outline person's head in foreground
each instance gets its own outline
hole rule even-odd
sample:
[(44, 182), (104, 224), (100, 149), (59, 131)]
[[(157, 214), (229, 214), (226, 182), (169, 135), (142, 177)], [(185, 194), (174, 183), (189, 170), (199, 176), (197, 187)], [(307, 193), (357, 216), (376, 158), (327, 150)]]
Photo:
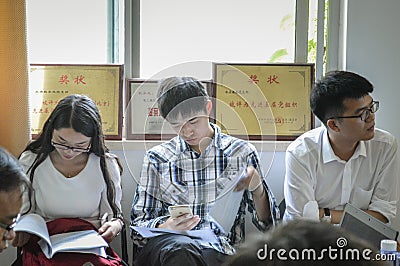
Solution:
[(0, 245), (0, 253), (8, 246), (8, 241), (12, 240), (15, 236), (13, 229), (18, 221), (20, 214), (20, 210), (22, 203), (22, 194), (25, 189), (30, 189), (29, 182), (22, 168), (16, 159), (4, 149), (0, 146), (0, 236), (1, 240)]
[(159, 109), (161, 115), (171, 126), (184, 141), (195, 150), (199, 152), (208, 145), (214, 133), (213, 129), (209, 123), (209, 118), (212, 108), (212, 103), (204, 87), (201, 82), (191, 77), (172, 77), (161, 80), (157, 95), (157, 101)]
[(328, 223), (299, 219), (284, 224), (280, 224), (275, 228), (265, 234), (257, 234), (247, 238), (245, 244), (239, 248), (237, 253), (228, 261), (226, 265), (236, 266), (243, 265), (250, 265), (254, 266), (261, 265), (345, 265), (386, 265), (381, 261), (376, 261), (381, 257), (367, 243), (336, 227)]

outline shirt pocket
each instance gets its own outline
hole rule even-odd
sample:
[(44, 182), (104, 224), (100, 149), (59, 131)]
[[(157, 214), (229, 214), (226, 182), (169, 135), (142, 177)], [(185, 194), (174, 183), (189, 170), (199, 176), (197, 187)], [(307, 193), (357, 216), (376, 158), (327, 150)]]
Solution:
[(166, 202), (170, 204), (189, 204), (188, 184), (185, 180), (185, 175), (183, 170), (177, 167), (172, 163), (163, 163), (159, 165), (158, 174), (159, 190), (156, 191), (159, 195), (159, 200)]
[(368, 207), (371, 201), (373, 190), (365, 190), (359, 187), (356, 187), (354, 190), (351, 198), (350, 201), (353, 205), (361, 209), (368, 209)]

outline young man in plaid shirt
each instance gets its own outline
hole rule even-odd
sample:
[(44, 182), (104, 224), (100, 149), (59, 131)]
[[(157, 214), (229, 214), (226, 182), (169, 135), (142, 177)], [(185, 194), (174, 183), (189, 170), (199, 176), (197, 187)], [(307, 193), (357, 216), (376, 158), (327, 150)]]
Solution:
[[(136, 265), (220, 265), (228, 256), (235, 253), (234, 246), (244, 240), (244, 218), (246, 207), (252, 214), (254, 225), (263, 232), (275, 224), (279, 215), (273, 195), (263, 179), (258, 154), (254, 146), (246, 141), (221, 133), (220, 128), (208, 120), (213, 105), (200, 81), (187, 77), (171, 77), (161, 81), (158, 92), (158, 102), (159, 112), (177, 133), (178, 135), (169, 141), (150, 149), (145, 156), (140, 179), (133, 202), (131, 214), (131, 225), (136, 226), (177, 230), (194, 230), (211, 228), (216, 236), (215, 242), (207, 242), (181, 235), (171, 234), (145, 239), (132, 230), (133, 241), (141, 247), (135, 259)], [(210, 214), (212, 207), (230, 186), (237, 191), (245, 190), (229, 233), (223, 230)], [(184, 214), (176, 218), (169, 217), (168, 206), (189, 204), (194, 215)], [(238, 175), (243, 172), (244, 177), (237, 182)], [(232, 172), (237, 175), (232, 179)]]

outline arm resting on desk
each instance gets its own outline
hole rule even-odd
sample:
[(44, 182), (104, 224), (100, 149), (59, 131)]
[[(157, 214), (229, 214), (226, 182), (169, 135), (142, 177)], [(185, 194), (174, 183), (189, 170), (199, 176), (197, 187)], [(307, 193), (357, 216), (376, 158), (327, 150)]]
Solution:
[[(342, 218), (343, 214), (343, 210), (330, 210), (331, 218), (331, 223), (335, 224), (339, 224)], [(378, 212), (370, 210), (362, 210), (373, 216), (379, 220), (385, 223), (388, 223), (388, 219), (385, 216)], [(319, 210), (319, 215), (321, 219), (324, 215), (324, 209), (322, 208), (320, 209)]]

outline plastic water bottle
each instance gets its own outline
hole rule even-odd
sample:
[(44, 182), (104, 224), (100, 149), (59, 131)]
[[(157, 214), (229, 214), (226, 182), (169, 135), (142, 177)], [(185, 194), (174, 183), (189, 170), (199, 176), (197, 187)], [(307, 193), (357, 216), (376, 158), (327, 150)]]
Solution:
[(393, 240), (383, 239), (385, 240), (381, 240), (381, 247), (380, 251), (381, 255), (381, 259), (386, 261), (390, 264), (389, 265), (399, 266), (398, 256), (397, 247), (397, 242)]

